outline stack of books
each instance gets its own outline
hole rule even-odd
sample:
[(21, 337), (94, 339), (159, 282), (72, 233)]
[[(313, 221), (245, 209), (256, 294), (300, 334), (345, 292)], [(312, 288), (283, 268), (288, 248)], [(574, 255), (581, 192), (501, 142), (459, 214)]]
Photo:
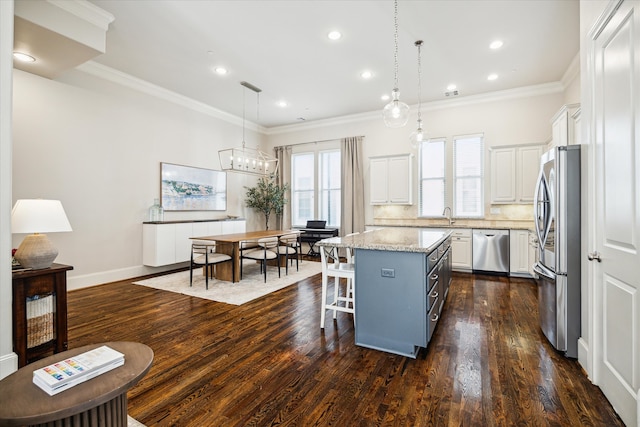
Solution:
[(39, 369), (33, 372), (33, 382), (50, 395), (54, 395), (124, 364), (124, 354), (121, 353), (107, 346), (102, 346), (97, 348)]

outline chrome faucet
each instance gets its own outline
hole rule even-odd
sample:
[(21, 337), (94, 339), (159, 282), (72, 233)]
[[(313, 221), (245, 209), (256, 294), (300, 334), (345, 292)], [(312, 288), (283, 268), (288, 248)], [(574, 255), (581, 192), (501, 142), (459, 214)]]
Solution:
[[(450, 226), (455, 222), (452, 218), (452, 212), (451, 208), (447, 206), (448, 207), (445, 207), (442, 215), (447, 219), (449, 220), (449, 226)], [(446, 215), (448, 209), (449, 213), (449, 216)]]

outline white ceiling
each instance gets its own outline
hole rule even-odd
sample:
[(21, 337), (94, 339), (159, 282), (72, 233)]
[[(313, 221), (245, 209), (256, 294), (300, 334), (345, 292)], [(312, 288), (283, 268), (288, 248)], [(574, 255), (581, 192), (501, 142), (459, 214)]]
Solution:
[[(106, 53), (97, 57), (94, 61), (240, 117), (243, 113), (243, 98), (246, 103), (246, 119), (269, 127), (310, 121), (381, 110), (385, 103), (379, 98), (393, 88), (393, 1), (292, 1), (205, 1), (91, 0), (93, 4), (115, 15), (107, 34)], [(422, 51), (422, 102), (448, 100), (444, 93), (449, 82), (457, 84), (460, 97), (560, 81), (579, 51), (579, 0), (445, 0), (403, 1), (399, 1), (399, 86), (402, 100), (410, 105), (417, 104), (417, 50), (413, 42), (424, 39)], [(246, 81), (262, 89), (258, 109), (255, 93), (242, 87), (240, 81)], [(334, 28), (344, 33), (341, 41), (331, 41), (325, 35)], [(492, 52), (488, 46), (495, 39), (504, 40), (504, 47)], [(215, 75), (213, 68), (219, 64), (229, 69), (227, 76)], [(365, 82), (359, 75), (365, 69), (373, 71), (373, 78)], [(290, 103), (285, 109), (274, 104), (281, 99)], [(490, 72), (500, 75), (497, 81), (486, 80)]]

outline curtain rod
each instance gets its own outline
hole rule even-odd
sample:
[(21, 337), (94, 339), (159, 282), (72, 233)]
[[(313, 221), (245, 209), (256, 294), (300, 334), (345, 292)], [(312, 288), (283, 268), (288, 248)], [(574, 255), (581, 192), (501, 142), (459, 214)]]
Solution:
[[(297, 143), (274, 147), (274, 149), (282, 148), (286, 148), (296, 146), (310, 144), (324, 143), (325, 142), (339, 141), (343, 138), (332, 138), (334, 139), (329, 139), (312, 141)], [(365, 136), (361, 135), (363, 136), (355, 136), (358, 137), (364, 138)]]

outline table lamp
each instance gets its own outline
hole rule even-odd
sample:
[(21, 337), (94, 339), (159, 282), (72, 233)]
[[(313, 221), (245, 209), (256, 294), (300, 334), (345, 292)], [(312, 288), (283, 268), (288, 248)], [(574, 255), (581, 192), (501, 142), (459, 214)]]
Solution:
[(31, 233), (22, 241), (14, 256), (23, 268), (41, 269), (50, 267), (58, 254), (58, 250), (53, 246), (47, 236), (43, 233), (73, 231), (60, 201), (56, 200), (32, 199), (23, 199), (17, 201), (12, 210), (12, 233)]

